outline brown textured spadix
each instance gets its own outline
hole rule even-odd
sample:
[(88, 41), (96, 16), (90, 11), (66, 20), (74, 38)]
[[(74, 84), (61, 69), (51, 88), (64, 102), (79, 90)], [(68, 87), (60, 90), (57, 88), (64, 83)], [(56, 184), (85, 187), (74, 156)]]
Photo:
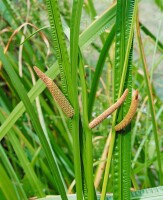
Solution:
[(90, 122), (89, 126), (91, 129), (95, 127), (99, 124), (111, 114), (118, 108), (121, 106), (121, 105), (125, 100), (128, 94), (128, 89), (126, 89), (123, 94), (118, 100), (116, 103), (115, 103), (110, 107), (106, 110), (100, 115), (91, 122)]
[(131, 121), (136, 112), (138, 105), (138, 90), (136, 90), (132, 99), (130, 107), (128, 112), (122, 121), (114, 127), (116, 131), (119, 131), (126, 127)]
[(39, 77), (46, 85), (53, 97), (58, 104), (66, 115), (70, 118), (73, 117), (74, 113), (74, 109), (73, 108), (67, 99), (58, 87), (53, 81), (52, 79), (51, 79), (43, 73), (40, 69), (35, 66), (34, 69), (35, 71)]

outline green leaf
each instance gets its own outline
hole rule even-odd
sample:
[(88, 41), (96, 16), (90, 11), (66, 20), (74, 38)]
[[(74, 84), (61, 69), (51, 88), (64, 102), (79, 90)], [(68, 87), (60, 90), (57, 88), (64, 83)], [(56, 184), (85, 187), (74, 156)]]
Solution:
[(14, 189), (13, 185), (6, 172), (1, 163), (0, 166), (0, 173), (1, 171), (0, 180), (0, 187), (4, 195), (6, 200), (12, 200), (10, 199), (17, 200), (17, 196)]
[(68, 90), (70, 86), (71, 81), (70, 72), (70, 66), (68, 53), (65, 40), (64, 34), (61, 21), (59, 9), (58, 2), (57, 0), (53, 1), (54, 0), (46, 0), (49, 16), (50, 23), (51, 27), (52, 37), (54, 45), (54, 48), (56, 52), (56, 55), (60, 70), (60, 74), (61, 76), (63, 93), (66, 95), (68, 94)]
[(159, 6), (162, 11), (163, 9), (163, 4), (162, 0), (155, 0), (155, 3)]
[(25, 40), (21, 43), (19, 44), (22, 45), (23, 44), (32, 37), (36, 34), (45, 29), (49, 28), (49, 26), (45, 26), (33, 32), (32, 34), (25, 38)]
[[(113, 24), (110, 22), (114, 19), (115, 21), (115, 13), (116, 9), (115, 4), (110, 10), (110, 8), (105, 12), (96, 20), (80, 35), (79, 40), (80, 47), (83, 48), (85, 44), (86, 46), (90, 43), (88, 42), (95, 40), (108, 26), (109, 28), (109, 24)], [(20, 102), (11, 113), (4, 123), (1, 125), (0, 130), (0, 140), (1, 140), (13, 125), (24, 112), (25, 110), (25, 108), (22, 102)], [(28, 94), (29, 99), (30, 99), (32, 103), (38, 95), (42, 93), (42, 91), (46, 88), (42, 81), (40, 80), (36, 82), (36, 83), (32, 88)], [(57, 78), (56, 77), (59, 73), (58, 63), (57, 62), (47, 71), (46, 75), (53, 79)], [(112, 12), (114, 16), (110, 17), (112, 18), (109, 17)], [(102, 23), (102, 27), (101, 25)]]
[(91, 118), (91, 116), (94, 103), (95, 99), (95, 97), (96, 93), (100, 78), (105, 62), (109, 49), (110, 48), (114, 38), (115, 34), (115, 26), (113, 26), (107, 38), (106, 39), (106, 40), (102, 49), (99, 57), (97, 63), (95, 71), (92, 82), (91, 87), (90, 93), (89, 96), (89, 100), (88, 105), (89, 111), (88, 116), (89, 114), (89, 121)]
[[(44, 196), (43, 189), (43, 187), (37, 177), (33, 169), (25, 154), (23, 150), (22, 152), (21, 146), (18, 139), (17, 138), (13, 130), (10, 130), (9, 134), (8, 132), (8, 138), (11, 143), (16, 154), (26, 175), (28, 180), (31, 187), (31, 188), (33, 195)], [(0, 112), (0, 121), (3, 122), (4, 120), (4, 118), (2, 114)]]
[[(114, 74), (114, 102), (117, 98), (119, 99), (123, 91), (127, 87), (125, 86), (129, 87), (130, 93), (131, 96), (131, 72), (130, 68), (131, 62), (129, 62), (130, 59), (134, 26), (137, 5), (136, 3), (134, 7), (134, 1), (130, 0), (127, 4), (127, 1), (119, 0), (117, 3), (117, 9), (116, 32), (116, 46)], [(114, 158), (115, 163), (114, 164), (115, 173), (114, 180), (114, 199), (130, 199), (130, 172), (126, 171), (130, 169), (130, 152), (131, 154), (130, 145), (131, 140), (130, 135), (130, 125), (125, 130), (120, 132), (124, 134), (116, 134), (114, 127), (117, 121), (117, 115), (120, 122), (129, 107), (129, 104), (122, 106), (119, 112), (118, 114), (117, 109), (113, 115), (112, 130), (112, 135), (108, 155), (103, 184), (101, 200), (104, 200), (105, 198), (108, 181), (110, 167), (113, 148), (115, 149)], [(115, 138), (116, 142), (115, 147), (114, 146)], [(122, 112), (123, 107), (126, 109)], [(127, 166), (127, 170), (125, 169), (126, 164)], [(130, 97), (128, 101), (130, 103)], [(125, 155), (125, 151), (128, 153)], [(123, 175), (124, 172), (124, 177)]]
[(152, 89), (149, 77), (149, 74), (147, 66), (146, 58), (144, 52), (144, 50), (140, 33), (140, 30), (138, 20), (138, 16), (137, 19), (137, 28), (136, 26), (137, 34), (138, 44), (141, 58), (143, 66), (144, 75), (145, 79), (147, 92), (149, 100), (149, 104), (151, 115), (153, 128), (155, 144), (156, 147), (157, 159), (159, 171), (159, 177), (161, 186), (163, 183), (163, 174), (161, 161), (161, 157), (159, 144), (159, 140), (157, 124), (155, 111), (153, 95), (152, 94)]
[(110, 27), (115, 23), (116, 9), (116, 4), (114, 4), (110, 7), (103, 13), (84, 31), (83, 32), (80, 36), (79, 46), (82, 48), (84, 48), (94, 41), (97, 37), (98, 36), (102, 34), (106, 29)]
[(4, 68), (8, 74), (19, 96), (23, 102), (27, 112), (29, 114), (30, 118), (35, 130), (38, 135), (43, 148), (47, 158), (47, 160), (51, 169), (51, 171), (55, 179), (57, 180), (58, 184), (58, 190), (60, 193), (63, 199), (65, 200), (67, 199), (64, 186), (63, 179), (59, 170), (54, 153), (52, 150), (51, 146), (48, 139), (44, 133), (41, 127), (40, 123), (36, 114), (30, 101), (22, 84), (19, 78), (16, 73), (12, 67), (10, 67), (10, 63), (8, 61), (6, 57), (3, 53), (3, 49), (1, 47), (0, 50), (0, 54), (1, 60), (4, 66)]
[[(163, 187), (161, 186), (159, 187), (151, 188), (142, 190), (138, 190), (138, 191), (131, 192), (131, 200), (149, 200), (147, 199), (154, 200), (159, 200), (163, 199)], [(58, 196), (52, 196), (48, 197), (39, 199), (40, 200), (60, 200), (62, 199)], [(76, 195), (68, 195), (68, 200), (76, 200)], [(113, 199), (112, 195), (106, 195), (106, 199), (104, 200), (113, 200)], [(100, 199), (100, 195), (98, 195), (98, 200)]]
[(72, 119), (72, 128), (73, 144), (74, 164), (75, 174), (76, 186), (77, 198), (79, 199), (83, 199), (82, 188), (82, 182), (81, 165), (80, 150), (79, 131), (79, 111), (78, 92), (78, 51), (79, 39), (80, 23), (82, 10), (83, 4), (83, 0), (74, 0), (73, 3), (71, 20), (70, 31), (70, 51), (71, 71), (72, 84), (71, 87), (71, 100), (74, 110), (74, 115)]
[[(144, 24), (140, 22), (138, 23), (140, 23), (140, 27), (143, 32), (147, 35), (155, 42), (156, 42), (157, 40), (155, 36), (145, 25), (146, 24)], [(158, 48), (162, 53), (163, 51), (163, 43), (162, 42), (158, 40), (159, 41), (157, 42), (158, 44)]]
[[(1, 145), (0, 146), (0, 153), (1, 161), (3, 164), (6, 170), (10, 176), (10, 177), (13, 181), (15, 185), (15, 188), (14, 188), (18, 196), (22, 199), (26, 200), (28, 199), (18, 178), (8, 158), (6, 154)], [(33, 181), (32, 178), (31, 181)]]

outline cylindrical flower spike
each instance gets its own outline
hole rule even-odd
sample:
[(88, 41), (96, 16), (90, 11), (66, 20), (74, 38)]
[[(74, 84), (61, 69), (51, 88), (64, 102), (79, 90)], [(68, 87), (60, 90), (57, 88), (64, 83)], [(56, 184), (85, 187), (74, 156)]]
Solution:
[(34, 69), (37, 74), (39, 77), (46, 85), (53, 97), (58, 104), (66, 115), (70, 118), (72, 118), (74, 114), (74, 110), (73, 108), (67, 99), (58, 87), (53, 81), (52, 79), (51, 79), (43, 73), (40, 69), (35, 66)]
[(131, 102), (131, 104), (128, 112), (122, 121), (114, 127), (116, 131), (119, 131), (125, 128), (131, 121), (136, 112), (138, 105), (138, 90), (136, 90)]
[(117, 102), (115, 103), (110, 107), (106, 110), (100, 115), (91, 122), (90, 122), (89, 126), (91, 129), (98, 125), (100, 123), (105, 119), (111, 114), (118, 108), (120, 107), (125, 100), (128, 94), (128, 89), (126, 89), (123, 94)]

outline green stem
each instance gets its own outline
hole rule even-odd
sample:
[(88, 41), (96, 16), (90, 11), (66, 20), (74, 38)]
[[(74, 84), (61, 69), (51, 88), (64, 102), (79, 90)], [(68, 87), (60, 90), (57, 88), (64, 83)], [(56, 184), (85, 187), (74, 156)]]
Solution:
[(93, 200), (95, 199), (94, 192), (93, 171), (93, 160), (92, 143), (92, 132), (90, 128), (89, 130), (88, 112), (88, 105), (87, 98), (88, 100), (87, 93), (87, 89), (85, 79), (84, 69), (84, 65), (82, 61), (82, 57), (80, 53), (80, 60), (79, 71), (81, 83), (82, 91), (82, 95), (83, 113), (83, 122), (84, 132), (86, 140), (85, 144), (86, 162), (86, 180), (88, 192), (88, 199)]
[(100, 78), (105, 62), (108, 52), (109, 49), (111, 45), (115, 35), (115, 25), (114, 25), (111, 30), (108, 36), (102, 49), (97, 63), (95, 72), (93, 78), (91, 86), (91, 89), (89, 97), (88, 108), (89, 108), (88, 115), (90, 121), (91, 117), (92, 112), (95, 99), (95, 97), (96, 93)]
[(105, 171), (103, 183), (102, 190), (102, 192), (100, 200), (105, 200), (106, 192), (108, 181), (109, 174), (111, 161), (113, 151), (115, 139), (116, 132), (114, 130), (113, 128), (111, 134), (112, 134), (109, 148), (107, 160)]
[[(131, 23), (131, 27), (129, 35), (128, 43), (127, 44), (125, 58), (123, 68), (121, 80), (120, 85), (118, 96), (118, 100), (119, 99), (122, 93), (124, 86), (124, 84), (126, 76), (127, 68), (128, 64), (128, 60), (132, 43), (133, 34), (134, 28), (134, 24), (136, 16), (137, 6), (137, 2), (136, 0), (134, 8), (132, 21)], [(103, 184), (102, 191), (101, 200), (105, 200), (105, 198), (107, 186), (109, 175), (111, 160), (112, 155), (115, 141), (115, 137), (116, 133), (114, 129), (115, 123), (116, 125), (117, 113), (118, 113), (117, 110), (116, 110), (113, 116), (112, 131), (111, 141), (110, 146), (108, 153), (107, 163), (106, 166), (105, 171)]]
[(82, 200), (83, 198), (82, 189), (82, 185), (81, 166), (80, 151), (79, 132), (79, 112), (78, 93), (78, 59), (79, 51), (78, 53), (79, 37), (80, 23), (82, 8), (83, 4), (83, 0), (79, 1), (78, 0), (74, 0), (73, 3), (72, 13), (70, 31), (70, 48), (71, 68), (71, 72), (72, 84), (71, 88), (72, 96), (71, 98), (75, 113), (72, 119), (72, 129), (73, 139), (74, 155), (74, 159), (75, 173), (76, 183), (77, 199)]

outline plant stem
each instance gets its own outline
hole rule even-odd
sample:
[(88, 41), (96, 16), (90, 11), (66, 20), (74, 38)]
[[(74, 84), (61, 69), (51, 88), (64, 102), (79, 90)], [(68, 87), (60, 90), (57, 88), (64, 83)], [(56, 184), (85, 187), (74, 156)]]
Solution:
[(89, 129), (88, 112), (88, 103), (87, 99), (88, 99), (87, 93), (87, 89), (85, 79), (84, 69), (84, 65), (82, 61), (82, 57), (80, 53), (80, 62), (79, 71), (81, 83), (82, 91), (82, 95), (83, 113), (83, 125), (85, 137), (86, 139), (85, 144), (86, 162), (86, 180), (88, 191), (88, 199), (93, 200), (95, 200), (94, 189), (93, 172), (93, 160), (92, 143), (92, 132), (90, 128)]
[[(124, 84), (126, 76), (127, 68), (128, 64), (128, 60), (132, 43), (133, 34), (134, 28), (134, 24), (136, 16), (137, 6), (137, 2), (136, 0), (133, 12), (133, 15), (130, 30), (129, 34), (128, 41), (126, 48), (126, 52), (124, 62), (122, 74), (121, 79), (119, 90), (118, 97), (119, 99), (121, 95), (124, 87)], [(116, 110), (113, 116), (112, 130), (112, 134), (111, 139), (110, 146), (108, 154), (107, 162), (105, 171), (103, 184), (102, 191), (101, 199), (99, 200), (105, 200), (105, 198), (107, 186), (109, 175), (111, 160), (112, 155), (115, 141), (115, 137), (116, 133), (114, 129), (115, 123), (116, 123), (117, 115), (117, 110)]]
[(71, 98), (75, 113), (72, 119), (72, 132), (73, 136), (74, 156), (74, 164), (75, 170), (76, 186), (77, 198), (78, 200), (82, 200), (83, 199), (82, 188), (82, 183), (81, 166), (80, 151), (79, 132), (79, 111), (78, 92), (78, 65), (79, 67), (78, 61), (79, 51), (78, 53), (79, 37), (80, 23), (82, 8), (83, 4), (83, 0), (79, 1), (80, 0), (74, 0), (73, 3), (70, 31), (70, 52), (71, 68), (71, 72), (72, 84), (71, 88), (72, 96)]

